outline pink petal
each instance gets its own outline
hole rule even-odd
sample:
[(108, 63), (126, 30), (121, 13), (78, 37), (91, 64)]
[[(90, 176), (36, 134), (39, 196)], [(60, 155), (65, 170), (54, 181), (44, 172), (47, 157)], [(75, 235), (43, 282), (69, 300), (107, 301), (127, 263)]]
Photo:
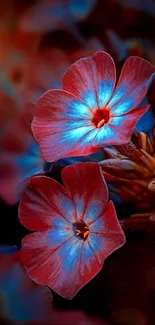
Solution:
[(71, 130), (76, 128), (85, 126), (87, 127), (91, 126), (90, 121), (91, 113), (87, 105), (86, 105), (78, 98), (70, 93), (63, 90), (49, 90), (37, 101), (36, 106), (35, 116), (33, 120), (32, 126), (34, 135), (37, 140), (48, 135), (57, 133), (66, 130)]
[(96, 151), (103, 145), (120, 144), (124, 141), (120, 136), (112, 127), (107, 124), (101, 128), (95, 128), (91, 121), (92, 116), (89, 107), (83, 103), (80, 99), (68, 92), (61, 90), (53, 90), (45, 93), (38, 101), (36, 105), (36, 111), (32, 126), (33, 132), (36, 139), (39, 143), (40, 149), (45, 159), (50, 162), (65, 157), (87, 155)]
[(103, 107), (109, 100), (112, 94), (115, 85), (116, 75), (115, 66), (113, 61), (111, 57), (105, 52), (98, 52), (91, 57), (83, 58), (74, 63), (67, 71), (64, 76), (63, 81), (63, 88), (68, 91), (72, 93), (83, 100), (92, 110), (99, 107)]
[(100, 147), (108, 145), (120, 145), (126, 143), (126, 138), (120, 131), (116, 131), (111, 125), (106, 124), (103, 128), (97, 129), (90, 127), (80, 127), (76, 129), (67, 130), (56, 134), (52, 134), (51, 136), (45, 136), (39, 141), (40, 149), (44, 157), (44, 159), (50, 162), (66, 157), (81, 156), (88, 155), (99, 150)]
[[(79, 128), (68, 131), (67, 130), (63, 132), (49, 136), (45, 136), (44, 138), (39, 141), (41, 151), (43, 156), (46, 161), (51, 162), (60, 159), (60, 158), (77, 156), (88, 155), (99, 150), (99, 145), (102, 143), (99, 143), (98, 147), (96, 142), (94, 146), (94, 140), (96, 135), (98, 131), (93, 129), (92, 127), (87, 128), (83, 127), (79, 127)], [(113, 140), (112, 143), (114, 143)]]
[(64, 187), (52, 179), (44, 176), (35, 176), (30, 179), (29, 184), (22, 196), (19, 207), (19, 218), (22, 224), (29, 229), (34, 230), (41, 230), (48, 229), (54, 227), (71, 227), (71, 222), (75, 222), (74, 215), (75, 217), (74, 207), (68, 194)]
[(113, 202), (111, 200), (107, 205), (105, 210), (102, 215), (89, 226), (89, 233), (90, 231), (88, 238), (90, 245), (98, 261), (100, 262), (104, 260), (113, 252), (117, 249), (121, 247), (125, 242), (125, 236), (120, 225), (119, 221), (118, 221)]
[(103, 212), (108, 200), (108, 190), (104, 179), (101, 172), (99, 164), (91, 163), (81, 163), (65, 167), (62, 171), (62, 180), (74, 203), (76, 212), (77, 219), (82, 219), (88, 224), (98, 218)]
[(70, 93), (62, 90), (52, 90), (44, 94), (38, 101), (36, 105), (36, 113), (32, 125), (33, 132), (35, 137), (39, 142), (41, 150), (46, 160), (50, 162), (61, 158), (67, 156), (72, 156), (91, 153), (97, 150), (92, 148), (91, 141), (95, 135), (93, 133), (91, 136), (91, 132), (93, 129), (96, 135), (97, 131), (98, 130), (94, 130), (94, 126), (91, 122), (91, 113), (88, 107), (81, 100)]
[(111, 125), (118, 135), (117, 137), (119, 138), (121, 144), (124, 144), (129, 142), (134, 128), (137, 122), (146, 111), (148, 110), (149, 106), (150, 105), (146, 105), (144, 106), (138, 107), (135, 109), (130, 110), (129, 113), (124, 114), (126, 115), (112, 117), (109, 122), (109, 125), (110, 127)]
[(93, 149), (105, 146), (114, 145), (120, 145), (126, 143), (126, 137), (122, 131), (122, 129), (116, 129), (114, 125), (111, 123), (110, 122), (111, 120), (106, 124), (102, 127), (94, 130), (91, 134), (92, 139), (91, 146)]
[(78, 291), (98, 273), (102, 267), (102, 265), (96, 259), (90, 247), (86, 241), (80, 240), (75, 236), (65, 241), (61, 244), (56, 247), (55, 242), (53, 246), (52, 235), (50, 241), (50, 232), (46, 233), (42, 232), (37, 232), (39, 233), (34, 233), (24, 238), (22, 242), (22, 246), (21, 259), (23, 263), (27, 270), (29, 277), (38, 283), (47, 285), (56, 292), (60, 295), (66, 298), (70, 299), (74, 297)]
[(115, 115), (121, 115), (127, 112), (133, 108), (135, 108), (142, 102), (146, 95), (149, 87), (152, 80), (155, 75), (155, 67), (145, 60), (141, 58), (137, 57), (129, 57), (126, 61), (123, 67), (117, 86), (109, 103), (108, 106), (111, 107), (111, 113)]

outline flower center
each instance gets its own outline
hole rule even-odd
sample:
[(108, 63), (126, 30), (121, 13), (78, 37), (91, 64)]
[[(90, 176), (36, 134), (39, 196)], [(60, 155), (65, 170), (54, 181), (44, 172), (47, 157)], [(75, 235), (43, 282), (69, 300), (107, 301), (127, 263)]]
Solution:
[(77, 221), (77, 222), (73, 224), (73, 230), (75, 231), (75, 235), (79, 237), (81, 239), (86, 240), (89, 234), (89, 229), (88, 227), (83, 220), (81, 220)]
[(106, 124), (107, 123), (108, 123), (110, 116), (109, 108), (105, 107), (105, 108), (95, 110), (95, 112), (93, 114), (92, 122), (95, 126), (96, 128), (100, 128)]

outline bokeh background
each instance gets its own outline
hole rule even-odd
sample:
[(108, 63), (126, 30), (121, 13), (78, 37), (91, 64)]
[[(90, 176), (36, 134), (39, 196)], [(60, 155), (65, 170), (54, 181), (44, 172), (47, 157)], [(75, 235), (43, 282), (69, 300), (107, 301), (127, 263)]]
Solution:
[[(0, 2), (0, 199), (0, 243), (20, 247), (21, 239), (29, 232), (20, 225), (18, 218), (18, 203), (21, 181), (43, 169), (37, 146), (32, 138), (28, 133), (29, 125), (25, 125), (25, 121), (30, 120), (35, 102), (48, 89), (61, 88), (61, 80), (64, 73), (69, 66), (79, 58), (91, 55), (98, 50), (106, 51), (114, 58), (118, 74), (127, 57), (131, 55), (138, 55), (155, 64), (155, 0), (35, 0), (6, 0)], [(85, 287), (81, 290), (73, 300), (68, 301), (53, 293), (54, 300), (53, 304), (57, 314), (53, 324), (74, 324), (85, 325), (89, 324), (118, 325), (155, 325), (155, 224), (146, 221), (139, 227), (131, 228), (126, 230), (127, 244), (107, 259), (101, 272)], [(149, 118), (144, 120), (144, 131), (150, 132), (154, 122), (155, 106), (155, 83), (152, 83), (148, 95), (148, 100), (151, 106)], [(137, 212), (130, 203), (117, 200), (115, 204), (119, 218), (123, 218)], [(58, 164), (52, 169), (51, 176), (60, 181), (60, 170), (62, 166)], [(15, 324), (8, 321), (2, 316), (1, 324)], [(48, 170), (50, 166), (44, 165), (44, 170)]]

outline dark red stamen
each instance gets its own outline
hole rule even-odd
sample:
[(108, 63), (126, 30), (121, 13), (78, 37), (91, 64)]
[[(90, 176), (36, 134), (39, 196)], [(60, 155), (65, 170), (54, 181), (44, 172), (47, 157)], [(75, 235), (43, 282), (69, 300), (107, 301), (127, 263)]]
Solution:
[(75, 235), (79, 237), (81, 239), (86, 240), (89, 234), (89, 229), (88, 227), (83, 220), (81, 220), (77, 221), (77, 222), (73, 224), (73, 228), (75, 232)]
[(106, 108), (94, 110), (96, 111), (93, 113), (92, 123), (96, 126), (95, 127), (99, 128), (103, 126), (107, 123), (108, 123), (110, 116), (109, 108), (105, 107)]

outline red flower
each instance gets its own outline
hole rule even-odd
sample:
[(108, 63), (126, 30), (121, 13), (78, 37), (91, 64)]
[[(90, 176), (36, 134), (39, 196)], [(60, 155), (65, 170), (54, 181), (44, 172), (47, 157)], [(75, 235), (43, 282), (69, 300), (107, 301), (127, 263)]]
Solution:
[(101, 174), (99, 165), (94, 163), (82, 163), (68, 166), (62, 170), (62, 177), (65, 188), (54, 180), (44, 176), (35, 176), (31, 178), (29, 185), (21, 199), (19, 210), (19, 216), (20, 220), (28, 229), (38, 231), (25, 237), (22, 242), (21, 259), (31, 279), (40, 284), (46, 284), (60, 295), (66, 298), (71, 298), (100, 271), (106, 258), (114, 251), (120, 247), (125, 243), (125, 238), (116, 216), (115, 210), (112, 202), (108, 202), (108, 191), (104, 180)]
[(144, 99), (151, 80), (155, 72), (155, 68), (148, 62), (142, 58), (134, 57), (128, 58), (124, 65), (116, 87), (115, 88), (116, 76), (115, 66), (111, 57), (106, 52), (98, 52), (91, 57), (84, 58), (79, 60), (70, 67), (65, 74), (63, 80), (63, 90), (52, 90), (45, 93), (38, 101), (36, 105), (36, 111), (32, 126), (35, 138), (39, 143), (42, 154), (47, 161), (53, 161), (65, 157), (87, 155), (96, 151), (99, 147), (107, 145), (119, 145), (129, 142), (134, 127), (140, 117), (145, 113), (149, 106), (147, 105), (138, 107)]

